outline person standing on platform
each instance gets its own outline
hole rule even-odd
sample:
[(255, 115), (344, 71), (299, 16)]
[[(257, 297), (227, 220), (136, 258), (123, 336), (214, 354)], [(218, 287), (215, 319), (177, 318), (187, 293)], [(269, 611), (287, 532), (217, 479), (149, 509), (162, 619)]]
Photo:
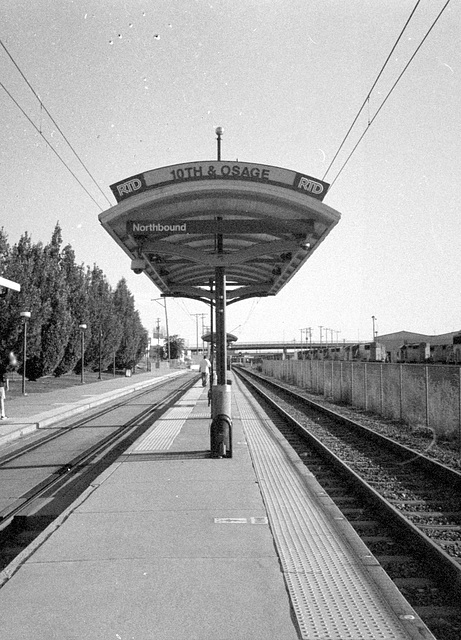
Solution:
[(0, 360), (0, 420), (8, 419), (5, 413), (5, 396), (6, 398), (5, 390), (8, 384), (7, 371), (17, 367), (17, 361), (15, 356), (13, 352), (10, 352)]
[(199, 369), (202, 379), (202, 387), (206, 387), (208, 383), (211, 366), (211, 363), (207, 358), (205, 354), (202, 361), (200, 362)]

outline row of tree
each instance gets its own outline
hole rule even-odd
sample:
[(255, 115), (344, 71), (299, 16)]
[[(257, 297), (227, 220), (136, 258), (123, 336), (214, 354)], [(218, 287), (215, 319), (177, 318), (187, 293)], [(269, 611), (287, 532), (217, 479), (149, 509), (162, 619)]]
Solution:
[(0, 346), (3, 354), (7, 350), (14, 350), (19, 357), (21, 353), (23, 334), (20, 311), (31, 311), (31, 317), (28, 326), (27, 350), (28, 354), (26, 375), (30, 380), (52, 374), (58, 376), (82, 368), (79, 324), (86, 324), (85, 339), (85, 367), (95, 370), (99, 369), (100, 356), (103, 371), (112, 366), (115, 354), (115, 368), (131, 368), (141, 359), (147, 348), (147, 332), (142, 325), (131, 294), (123, 278), (113, 290), (101, 268), (95, 265), (91, 268), (76, 263), (74, 251), (70, 245), (62, 246), (61, 228), (57, 223), (49, 244), (33, 243), (26, 232), (15, 245), (10, 246), (4, 230), (0, 229), (0, 275), (21, 284), (21, 293), (9, 293), (6, 298), (0, 300)]

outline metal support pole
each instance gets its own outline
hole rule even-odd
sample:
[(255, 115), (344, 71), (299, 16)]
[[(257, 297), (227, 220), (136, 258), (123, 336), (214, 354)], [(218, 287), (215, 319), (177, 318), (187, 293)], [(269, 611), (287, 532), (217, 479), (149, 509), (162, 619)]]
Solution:
[(23, 363), (22, 386), (22, 395), (26, 395), (26, 374), (27, 352), (27, 326), (28, 324), (26, 318), (24, 322), (23, 345)]
[[(216, 358), (217, 384), (212, 389), (212, 421), (210, 431), (210, 445), (211, 457), (232, 457), (232, 430), (231, 407), (231, 387), (227, 383), (227, 345), (226, 322), (226, 276), (224, 267), (215, 267), (215, 298), (216, 320)], [(217, 253), (223, 253), (223, 235), (217, 234)]]
[(210, 278), (209, 282), (210, 290), (210, 361), (211, 365), (210, 370), (210, 379), (209, 400), (209, 404), (211, 404), (211, 397), (213, 384), (214, 374), (214, 345), (215, 341), (214, 336), (214, 305), (213, 301), (214, 293), (214, 285), (213, 278)]
[(160, 318), (157, 318), (157, 353), (156, 368), (160, 368)]
[(165, 315), (166, 326), (167, 344), (167, 355), (168, 363), (170, 360), (170, 354), (171, 356), (170, 350), (169, 329), (168, 321), (167, 306), (167, 301), (165, 297), (164, 301)]
[(225, 316), (226, 302), (225, 277), (225, 271), (223, 267), (216, 267), (216, 339), (216, 358), (217, 380), (218, 385), (226, 385), (226, 368), (227, 352), (226, 329), (226, 320)]
[(425, 392), (426, 414), (426, 426), (428, 427), (430, 426), (429, 407), (430, 404), (429, 399), (429, 372), (427, 364), (425, 367)]
[(364, 366), (364, 406), (366, 412), (368, 409), (368, 391), (367, 370), (367, 364), (365, 361)]
[(221, 139), (223, 132), (224, 131), (222, 127), (217, 127), (215, 131), (217, 135), (217, 160), (221, 162)]
[(84, 330), (81, 330), (81, 384), (84, 384), (84, 354), (85, 350), (84, 339)]
[(101, 380), (102, 378), (102, 331), (100, 328), (99, 333), (99, 368), (98, 379)]
[(375, 342), (376, 334), (375, 327), (375, 323), (377, 319), (376, 316), (372, 315), (373, 331), (373, 340), (371, 341)]
[(206, 316), (206, 314), (201, 314), (201, 326), (202, 344), (202, 355), (206, 354), (205, 353), (204, 342), (203, 338), (204, 332), (204, 319)]
[(199, 347), (198, 349), (199, 341), (199, 335), (198, 322), (198, 318), (202, 315), (200, 314), (191, 314), (194, 318), (195, 316), (196, 324), (196, 356), (198, 356), (199, 352)]

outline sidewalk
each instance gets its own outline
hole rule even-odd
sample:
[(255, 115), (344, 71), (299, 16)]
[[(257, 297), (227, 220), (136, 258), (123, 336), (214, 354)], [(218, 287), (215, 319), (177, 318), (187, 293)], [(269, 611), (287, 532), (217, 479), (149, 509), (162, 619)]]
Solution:
[[(82, 638), (89, 640), (121, 639), (154, 640), (297, 640), (298, 636), (266, 513), (240, 421), (235, 419), (234, 458), (221, 460), (205, 457), (209, 450), (209, 411), (206, 392), (198, 383), (96, 480), (27, 550), (28, 561), (17, 563), (18, 572), (10, 568), (12, 576), (0, 589), (0, 609), (6, 613), (0, 621), (1, 640)], [(160, 442), (159, 431), (174, 430), (172, 442)]]
[(65, 638), (92, 640), (288, 640), (308, 639), (405, 640), (435, 640), (332, 501), (264, 412), (237, 381), (232, 392), (233, 458), (210, 459), (209, 409), (206, 390), (197, 382), (107, 469), (0, 574), (0, 610), (7, 613), (0, 618), (1, 640), (61, 640)]
[(167, 377), (174, 377), (191, 373), (186, 369), (174, 369), (168, 370), (156, 369), (151, 372), (140, 374), (130, 377), (118, 377), (46, 392), (11, 398), (6, 398), (6, 412), (9, 418), (0, 422), (0, 446), (12, 440), (19, 438), (40, 428), (49, 427), (69, 418), (111, 401), (160, 382)]

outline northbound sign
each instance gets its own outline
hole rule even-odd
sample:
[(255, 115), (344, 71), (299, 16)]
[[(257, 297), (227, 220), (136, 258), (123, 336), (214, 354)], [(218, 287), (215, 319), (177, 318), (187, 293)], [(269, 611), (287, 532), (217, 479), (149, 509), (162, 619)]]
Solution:
[(288, 188), (322, 201), (328, 190), (329, 184), (313, 177), (278, 167), (249, 163), (236, 162), (232, 163), (207, 161), (209, 162), (195, 162), (164, 167), (136, 175), (111, 185), (111, 189), (118, 203), (119, 202), (144, 191), (176, 183), (213, 180), (247, 181), (271, 184)]
[(208, 220), (177, 220), (157, 221), (143, 220), (127, 222), (127, 233), (133, 237), (140, 237), (179, 234), (251, 234), (292, 233), (304, 234), (314, 232), (313, 220), (293, 219), (276, 220), (272, 219), (258, 220), (251, 220), (234, 218), (225, 220), (212, 219)]

